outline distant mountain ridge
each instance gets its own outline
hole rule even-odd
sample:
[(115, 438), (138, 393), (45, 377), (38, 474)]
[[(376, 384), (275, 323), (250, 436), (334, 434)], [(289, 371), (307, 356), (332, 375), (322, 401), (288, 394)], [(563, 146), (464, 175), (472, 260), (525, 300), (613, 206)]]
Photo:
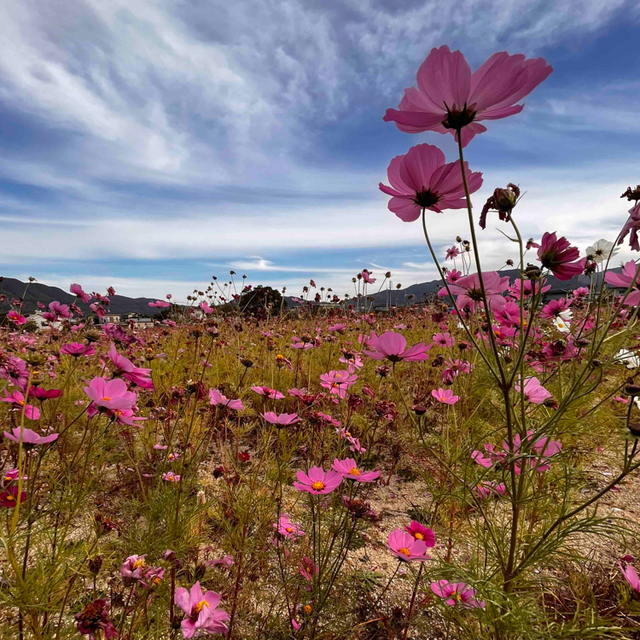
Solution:
[[(0, 284), (0, 294), (4, 294), (8, 299), (4, 302), (0, 302), (0, 313), (5, 313), (11, 309), (10, 303), (12, 299), (25, 297), (22, 308), (23, 313), (30, 314), (38, 310), (37, 302), (40, 302), (46, 306), (54, 300), (66, 304), (74, 303), (85, 313), (90, 313), (89, 305), (84, 303), (72, 294), (59, 288), (37, 282), (25, 283), (17, 279), (5, 277)], [(108, 312), (118, 314), (136, 313), (146, 316), (156, 315), (160, 310), (154, 307), (149, 307), (149, 302), (155, 302), (158, 298), (133, 298), (117, 295), (108, 296), (110, 301)]]

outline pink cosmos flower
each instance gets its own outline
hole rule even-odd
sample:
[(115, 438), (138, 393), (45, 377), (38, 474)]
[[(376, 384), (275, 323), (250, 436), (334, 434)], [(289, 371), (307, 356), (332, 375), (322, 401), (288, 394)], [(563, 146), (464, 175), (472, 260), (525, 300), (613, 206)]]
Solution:
[(96, 406), (111, 410), (120, 410), (131, 409), (137, 399), (137, 394), (128, 391), (126, 383), (121, 379), (115, 379), (108, 381), (101, 377), (95, 377), (84, 390)]
[(74, 342), (75, 343), (66, 344), (61, 347), (60, 353), (65, 355), (69, 355), (75, 358), (82, 356), (87, 357), (96, 354), (95, 347), (91, 344), (85, 344)]
[[(7, 508), (15, 508), (18, 502), (18, 495), (19, 491), (17, 485), (12, 485), (0, 492), (0, 506)], [(27, 493), (23, 491), (20, 494), (19, 502), (21, 504), (25, 503), (28, 497)]]
[(63, 396), (63, 390), (57, 389), (45, 389), (40, 386), (36, 387), (32, 386), (29, 392), (29, 397), (36, 397), (37, 399), (42, 401), (50, 399), (54, 399)]
[(618, 243), (618, 245), (622, 244), (627, 235), (631, 232), (630, 239), (630, 246), (632, 250), (640, 251), (640, 243), (638, 237), (638, 230), (640, 227), (640, 201), (629, 210), (629, 217), (622, 229)]
[(321, 374), (320, 378), (322, 387), (330, 390), (330, 394), (337, 395), (344, 400), (345, 397), (349, 388), (355, 384), (358, 379), (357, 375), (349, 373), (349, 371), (342, 370), (340, 371), (332, 370), (327, 373)]
[(394, 363), (401, 361), (415, 362), (428, 359), (428, 351), (433, 345), (426, 345), (421, 342), (406, 349), (406, 339), (400, 334), (391, 331), (387, 331), (380, 336), (370, 339), (367, 346), (374, 351), (364, 351), (365, 354), (371, 358), (377, 360), (387, 359)]
[(575, 276), (581, 274), (584, 269), (585, 263), (584, 259), (579, 261), (579, 248), (571, 246), (569, 242), (565, 237), (557, 238), (556, 233), (545, 232), (542, 238), (540, 248), (538, 249), (537, 256), (543, 267), (548, 268), (560, 280), (569, 280)]
[[(387, 171), (390, 187), (380, 182), (379, 189), (392, 197), (387, 207), (406, 223), (417, 220), (425, 208), (440, 213), (446, 209), (460, 209), (466, 207), (465, 193), (459, 162), (446, 163), (444, 153), (436, 147), (428, 144), (421, 144), (411, 148), (406, 154), (394, 157), (391, 161)], [(470, 193), (477, 191), (482, 185), (482, 174), (478, 172), (471, 172), (465, 161), (465, 173)]]
[(9, 403), (17, 410), (21, 412), (24, 406), (24, 413), (25, 417), (31, 420), (38, 420), (40, 417), (40, 412), (38, 408), (28, 404), (26, 404), (25, 396), (20, 391), (14, 390), (10, 395), (5, 389), (5, 397), (0, 399), (2, 402)]
[(267, 397), (271, 399), (282, 399), (286, 396), (278, 391), (265, 386), (252, 386), (251, 389), (256, 393), (263, 396)]
[(333, 463), (332, 468), (336, 472), (341, 474), (344, 479), (354, 480), (361, 483), (370, 483), (375, 481), (380, 475), (379, 471), (366, 472), (358, 468), (356, 461), (353, 459), (348, 459), (340, 460), (336, 458)]
[(435, 532), (416, 521), (412, 521), (410, 525), (407, 526), (403, 529), (414, 538), (419, 541), (423, 541), (427, 547), (434, 547), (436, 542)]
[(209, 389), (209, 403), (212, 405), (221, 405), (235, 411), (243, 410), (244, 408), (242, 401), (240, 399), (230, 400), (225, 397), (219, 390), (215, 389)]
[(204, 302), (200, 303), (199, 308), (207, 315), (211, 315), (209, 314), (213, 313), (213, 308), (209, 306), (209, 305), (206, 301), (202, 301)]
[(446, 273), (446, 279), (449, 284), (453, 284), (457, 282), (462, 276), (463, 275), (461, 271), (454, 269), (451, 270)]
[(16, 326), (20, 326), (26, 324), (27, 318), (19, 313), (18, 311), (14, 310), (10, 310), (7, 314), (7, 318), (13, 322)]
[(306, 535), (304, 531), (298, 526), (291, 522), (287, 513), (280, 516), (278, 523), (272, 524), (279, 534), (289, 539), (295, 539)]
[(337, 488), (342, 482), (343, 478), (342, 474), (331, 470), (326, 472), (320, 467), (314, 466), (309, 469), (308, 473), (299, 470), (296, 475), (298, 482), (294, 482), (294, 487), (301, 492), (307, 492), (315, 495), (328, 494)]
[(369, 271), (365, 268), (361, 273), (362, 278), (366, 284), (373, 284), (376, 282), (376, 278), (372, 278)]
[[(456, 302), (459, 309), (468, 309), (472, 314), (475, 310), (477, 304), (482, 303), (482, 295), (479, 277), (477, 273), (462, 277), (455, 284), (448, 287), (451, 293), (457, 295)], [(489, 304), (492, 310), (498, 311), (504, 307), (506, 300), (502, 294), (509, 286), (509, 276), (502, 277), (496, 272), (483, 272), (483, 278), (486, 296)], [(438, 291), (438, 297), (443, 297), (448, 295), (447, 289), (444, 287)]]
[[(529, 377), (524, 379), (523, 392), (525, 401), (535, 404), (542, 404), (547, 399), (552, 397), (552, 394), (544, 388), (536, 377)], [(515, 385), (515, 389), (519, 394), (521, 391), (521, 385), (517, 382)]]
[(440, 332), (434, 335), (432, 339), (434, 343), (442, 347), (450, 347), (454, 346), (455, 342), (455, 338), (448, 332)]
[(430, 584), (431, 588), (434, 594), (445, 599), (445, 603), (450, 606), (460, 606), (464, 608), (484, 608), (486, 603), (476, 600), (476, 590), (472, 588), (463, 582), (455, 583), (451, 583), (446, 580), (441, 580)]
[(57, 301), (52, 301), (49, 305), (50, 312), (52, 312), (57, 317), (71, 318), (72, 315), (70, 311), (69, 305), (62, 304)]
[(523, 293), (524, 297), (529, 297), (539, 292), (542, 286), (541, 292), (544, 293), (551, 289), (551, 285), (545, 285), (546, 279), (543, 278), (538, 281), (525, 280), (517, 279), (509, 289), (509, 294), (519, 300)]
[(495, 53), (472, 74), (469, 66), (460, 50), (452, 52), (447, 45), (432, 50), (417, 72), (417, 87), (406, 89), (398, 110), (388, 109), (383, 119), (388, 122), (393, 120), (399, 129), (408, 133), (417, 133), (428, 130), (453, 134), (458, 140), (458, 131), (462, 137), (462, 145), (466, 146), (475, 135), (487, 130), (479, 121), (500, 119), (519, 113), (525, 106), (516, 104), (546, 79), (553, 69), (541, 58), (527, 60), (523, 54), (510, 55), (506, 52)]
[(166, 301), (157, 300), (156, 302), (150, 302), (147, 304), (151, 307), (163, 308), (167, 308), (170, 307), (170, 303)]
[(448, 260), (452, 260), (456, 258), (460, 253), (458, 247), (454, 245), (446, 250), (446, 254), (445, 261)]
[(143, 579), (148, 568), (146, 564), (146, 555), (133, 555), (126, 558), (126, 559), (121, 566), (120, 574), (125, 580), (125, 584), (131, 584), (135, 581), (139, 581)]
[(26, 446), (32, 446), (51, 443), (58, 439), (59, 434), (55, 433), (47, 436), (41, 436), (32, 430), (30, 429), (23, 429), (20, 427), (15, 427), (10, 433), (4, 430), (4, 436), (8, 439), (16, 443), (20, 442), (22, 431), (22, 443)]
[(624, 577), (633, 590), (640, 595), (640, 578), (637, 572), (633, 566), (629, 564), (625, 567), (620, 563), (619, 564), (620, 569)]
[(219, 594), (209, 590), (203, 594), (200, 583), (196, 582), (189, 591), (185, 588), (177, 588), (175, 594), (175, 604), (183, 610), (187, 617), (181, 624), (184, 639), (192, 638), (197, 630), (201, 629), (212, 634), (217, 633), (226, 634), (228, 630), (226, 623), (229, 619), (229, 615), (223, 610), (218, 608), (221, 599)]
[(337, 323), (333, 325), (328, 327), (328, 330), (332, 332), (336, 332), (343, 333), (347, 328), (347, 324), (345, 323)]
[(286, 427), (301, 421), (297, 414), (291, 414), (285, 413), (281, 414), (277, 414), (274, 412), (267, 412), (260, 415), (265, 419), (265, 421), (271, 424), (273, 424), (280, 428), (282, 427)]
[(82, 288), (80, 284), (75, 283), (70, 285), (70, 292), (76, 296), (82, 299), (83, 303), (87, 303), (91, 300), (91, 296), (85, 292)]
[(452, 390), (449, 389), (445, 390), (440, 388), (432, 390), (431, 394), (435, 399), (444, 404), (453, 405), (458, 402), (459, 396), (454, 395)]
[(141, 388), (153, 390), (154, 386), (151, 377), (151, 369), (137, 367), (127, 358), (118, 353), (112, 342), (107, 355), (111, 361), (117, 368), (122, 373), (123, 377)]
[(480, 499), (485, 499), (493, 495), (497, 496), (501, 496), (505, 495), (506, 491), (506, 485), (503, 483), (498, 483), (491, 481), (481, 482), (474, 490), (475, 495)]
[(181, 476), (171, 471), (163, 473), (162, 478), (164, 480), (168, 482), (176, 483), (180, 482), (181, 478)]
[(409, 533), (402, 528), (398, 528), (391, 532), (388, 537), (388, 543), (393, 555), (405, 562), (424, 561), (429, 560), (430, 556), (426, 553), (427, 545), (425, 541), (417, 539), (412, 533)]
[(627, 289), (633, 284), (633, 288), (626, 298), (624, 304), (628, 306), (638, 306), (640, 303), (640, 266), (632, 260), (626, 263), (620, 273), (611, 271), (607, 271), (605, 275), (605, 282), (615, 287)]

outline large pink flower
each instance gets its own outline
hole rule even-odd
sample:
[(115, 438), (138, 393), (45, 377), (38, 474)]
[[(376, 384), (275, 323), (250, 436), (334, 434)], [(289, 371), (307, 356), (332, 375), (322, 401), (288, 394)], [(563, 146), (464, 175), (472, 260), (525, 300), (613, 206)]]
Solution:
[(308, 474), (301, 471), (297, 471), (297, 482), (294, 482), (294, 487), (301, 492), (307, 492), (315, 495), (328, 494), (338, 487), (342, 483), (343, 475), (335, 471), (329, 471), (325, 472), (322, 468), (315, 466), (309, 469)]
[(137, 398), (136, 394), (128, 391), (126, 383), (121, 379), (115, 379), (108, 381), (101, 377), (95, 377), (84, 390), (87, 395), (97, 406), (116, 411), (131, 409)]
[[(449, 289), (451, 293), (457, 295), (456, 302), (457, 306), (461, 309), (467, 309), (474, 313), (477, 303), (482, 302), (482, 295), (479, 277), (477, 273), (462, 277), (456, 281), (455, 285), (450, 284)], [(482, 274), (486, 294), (489, 305), (495, 311), (499, 311), (506, 305), (506, 301), (502, 294), (509, 287), (509, 276), (502, 277), (496, 272), (485, 272)], [(438, 296), (443, 297), (448, 295), (448, 290), (444, 287), (438, 291)]]
[[(446, 163), (444, 153), (436, 147), (428, 144), (421, 144), (411, 148), (405, 155), (396, 156), (391, 160), (387, 172), (391, 187), (380, 183), (379, 189), (392, 197), (387, 207), (406, 223), (418, 220), (423, 209), (428, 209), (439, 213), (446, 209), (460, 209), (466, 206), (465, 194), (459, 162)], [(481, 172), (471, 172), (465, 161), (465, 172), (470, 193), (477, 191), (483, 184)]]
[(422, 341), (406, 349), (406, 339), (400, 334), (391, 331), (387, 331), (380, 336), (370, 339), (367, 345), (374, 350), (370, 351), (365, 350), (363, 353), (375, 360), (389, 359), (391, 362), (408, 361), (420, 361), (428, 359), (428, 351), (434, 344), (425, 345)]
[(632, 306), (637, 306), (640, 302), (640, 274), (638, 271), (640, 267), (632, 260), (625, 264), (620, 273), (609, 271), (605, 274), (605, 282), (615, 287), (619, 287), (625, 289), (629, 288), (633, 284), (633, 288), (627, 296), (625, 300), (625, 305)]
[(423, 561), (430, 559), (430, 556), (426, 553), (427, 545), (425, 541), (416, 538), (413, 534), (408, 532), (401, 528), (397, 528), (388, 535), (388, 543), (392, 553), (399, 559), (406, 562)]
[(198, 581), (188, 590), (184, 588), (178, 588), (175, 592), (175, 602), (184, 612), (188, 617), (181, 622), (183, 637), (187, 639), (192, 638), (198, 629), (202, 629), (211, 634), (217, 633), (226, 634), (228, 629), (226, 623), (229, 619), (229, 615), (223, 610), (217, 608), (220, 602), (220, 595), (212, 591), (203, 592)]
[(47, 444), (57, 440), (59, 434), (55, 433), (47, 436), (41, 436), (32, 430), (30, 429), (24, 429), (20, 427), (16, 427), (10, 432), (4, 431), (4, 436), (8, 439), (18, 443), (22, 441), (23, 445), (28, 447), (43, 444)]
[(545, 232), (542, 238), (540, 247), (538, 250), (537, 255), (543, 267), (550, 269), (554, 275), (560, 280), (569, 280), (575, 276), (581, 274), (585, 266), (585, 260), (579, 260), (579, 249), (571, 246), (568, 240), (564, 236), (558, 239), (555, 232), (551, 233)]
[(417, 72), (417, 87), (407, 88), (398, 109), (388, 109), (384, 117), (384, 121), (394, 121), (399, 129), (408, 133), (416, 133), (429, 130), (452, 134), (457, 138), (457, 132), (461, 131), (463, 147), (476, 135), (486, 131), (486, 127), (478, 123), (483, 120), (500, 119), (519, 113), (525, 106), (516, 104), (542, 82), (553, 71), (543, 58), (527, 60), (523, 54), (510, 55), (506, 52), (495, 53), (473, 73), (460, 50), (452, 52), (447, 45), (432, 50)]
[(151, 369), (137, 367), (126, 357), (118, 353), (114, 344), (112, 343), (107, 355), (113, 364), (119, 369), (123, 376), (131, 382), (142, 388), (153, 390), (154, 386), (151, 377)]
[[(524, 379), (523, 392), (525, 401), (535, 404), (543, 404), (547, 399), (552, 397), (552, 394), (542, 386), (537, 377), (528, 377)], [(521, 390), (521, 387), (519, 383), (515, 383), (515, 389), (519, 394)]]

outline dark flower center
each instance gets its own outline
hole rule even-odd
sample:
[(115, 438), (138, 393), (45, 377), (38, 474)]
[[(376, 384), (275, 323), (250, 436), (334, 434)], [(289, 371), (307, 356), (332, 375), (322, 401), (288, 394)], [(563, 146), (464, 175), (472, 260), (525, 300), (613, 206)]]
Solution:
[(415, 203), (422, 208), (428, 208), (433, 206), (439, 201), (440, 197), (437, 193), (433, 193), (430, 189), (427, 189), (416, 193), (414, 200)]
[(447, 112), (447, 117), (442, 121), (442, 125), (446, 128), (453, 129), (458, 131), (464, 127), (470, 124), (474, 121), (477, 112), (472, 108), (476, 105), (469, 107), (466, 104), (462, 110), (450, 109), (445, 105)]
[(475, 301), (481, 301), (482, 299), (482, 293), (481, 289), (469, 289), (467, 293), (468, 297), (471, 299)]

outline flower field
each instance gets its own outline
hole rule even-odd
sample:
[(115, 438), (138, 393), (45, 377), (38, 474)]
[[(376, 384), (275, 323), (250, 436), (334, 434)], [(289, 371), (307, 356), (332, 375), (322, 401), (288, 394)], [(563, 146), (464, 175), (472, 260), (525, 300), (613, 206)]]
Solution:
[[(389, 210), (404, 223), (414, 222), (443, 280), (434, 297), (405, 306), (374, 306), (370, 295), (388, 280), (366, 269), (356, 275), (356, 296), (340, 299), (311, 284), (290, 306), (278, 293), (214, 281), (181, 305), (168, 298), (151, 304), (161, 311), (149, 325), (102, 322), (114, 292), (86, 292), (80, 284), (69, 285), (78, 305), (53, 302), (41, 310), (45, 325), (34, 329), (17, 299), (0, 327), (1, 442), (0, 449), (0, 637), (43, 640), (192, 638), (346, 640), (621, 638), (640, 637), (640, 579), (637, 572), (640, 403), (637, 308), (640, 302), (639, 271), (633, 259), (618, 269), (614, 257), (621, 243), (639, 251), (640, 187), (622, 194), (632, 206), (613, 243), (601, 240), (583, 252), (551, 229), (540, 238), (522, 239), (517, 223), (518, 185), (497, 188), (483, 208), (470, 202), (484, 179), (464, 161), (464, 148), (497, 120), (520, 113), (520, 101), (552, 72), (546, 61), (497, 53), (472, 74), (462, 54), (443, 47), (432, 51), (418, 71), (417, 83), (385, 117), (407, 133), (454, 134), (459, 156), (448, 161), (436, 145), (421, 142), (390, 161), (388, 175)], [(515, 267), (517, 276), (482, 269), (482, 230), (490, 222), (504, 229), (505, 268)], [(429, 236), (429, 218), (442, 213), (455, 219), (460, 235), (440, 261)], [(567, 285), (561, 294), (551, 295), (550, 277)], [(581, 274), (589, 275), (589, 286), (572, 286)]]

